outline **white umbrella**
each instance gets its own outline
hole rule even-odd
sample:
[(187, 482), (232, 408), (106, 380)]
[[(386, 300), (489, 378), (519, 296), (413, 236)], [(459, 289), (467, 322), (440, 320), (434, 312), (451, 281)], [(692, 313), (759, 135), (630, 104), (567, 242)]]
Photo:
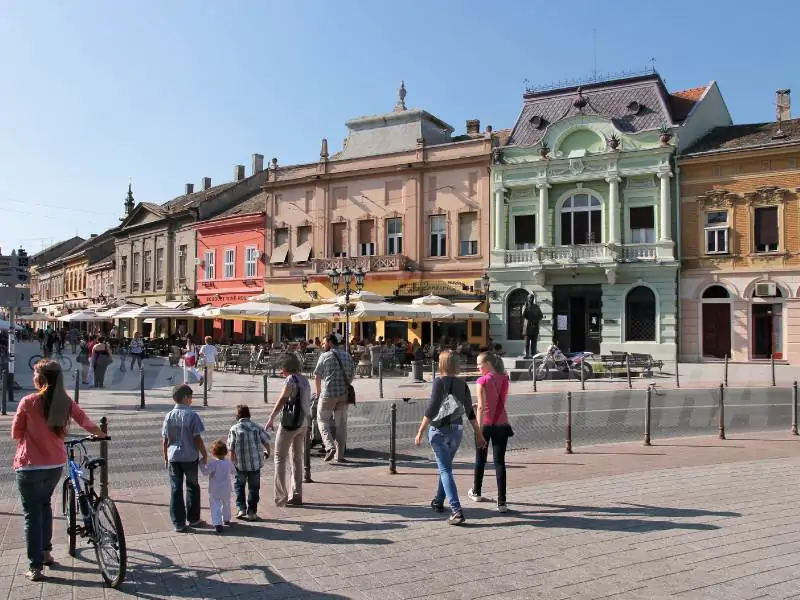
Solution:
[(211, 319), (219, 317), (219, 308), (207, 305), (192, 309), (186, 311), (191, 315), (200, 319)]
[(98, 313), (113, 319), (118, 318), (118, 315), (141, 307), (142, 306), (130, 303), (127, 303), (121, 306), (112, 308), (102, 311)]
[(59, 321), (72, 323), (83, 322), (88, 322), (111, 321), (111, 317), (94, 312), (94, 311), (85, 310), (66, 315), (59, 318)]
[(173, 308), (159, 304), (150, 304), (125, 311), (115, 314), (112, 318), (127, 319), (160, 319), (164, 318), (175, 319), (195, 318), (186, 311)]
[(268, 293), (264, 293), (250, 298), (247, 302), (226, 306), (219, 308), (217, 318), (236, 320), (265, 321), (273, 323), (288, 323), (292, 321), (292, 316), (299, 313), (302, 309), (289, 303), (288, 299)]
[(456, 304), (445, 298), (433, 295), (429, 295), (412, 300), (412, 304), (422, 310), (426, 311), (426, 319), (434, 321), (446, 320), (455, 321), (460, 321), (475, 320), (488, 321), (489, 315), (485, 312), (476, 310), (462, 305)]
[[(349, 316), (351, 322), (394, 320), (402, 321), (426, 318), (429, 314), (427, 310), (422, 309), (405, 304), (397, 304), (386, 302), (382, 296), (368, 292), (363, 292), (357, 295), (353, 293), (350, 297), (351, 311)], [(344, 306), (346, 301), (345, 296), (341, 295), (322, 304), (303, 311), (292, 317), (293, 322), (329, 322), (338, 323), (347, 321), (347, 315)]]

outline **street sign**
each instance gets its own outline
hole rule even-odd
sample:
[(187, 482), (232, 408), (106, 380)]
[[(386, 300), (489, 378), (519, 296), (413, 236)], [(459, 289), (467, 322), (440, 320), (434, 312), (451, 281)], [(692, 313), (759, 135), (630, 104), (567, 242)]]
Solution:
[(30, 290), (26, 287), (0, 287), (0, 306), (17, 309), (30, 307)]

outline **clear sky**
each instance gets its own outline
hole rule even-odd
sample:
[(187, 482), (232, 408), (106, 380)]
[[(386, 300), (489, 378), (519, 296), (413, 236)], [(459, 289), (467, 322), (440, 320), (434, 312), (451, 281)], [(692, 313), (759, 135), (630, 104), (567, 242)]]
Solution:
[(800, 3), (775, 0), (610, 1), (474, 0), (0, 0), (0, 246), (4, 254), (21, 243), (32, 253), (59, 239), (101, 232), (117, 223), (131, 176), (136, 200), (161, 203), (181, 194), (187, 181), (198, 185), (205, 175), (217, 183), (233, 179), (233, 164), (245, 164), (249, 175), (252, 152), (286, 164), (318, 160), (321, 137), (328, 137), (332, 152), (340, 148), (348, 118), (391, 111), (400, 79), (406, 80), (408, 106), (427, 109), (463, 132), (466, 119), (477, 118), (497, 129), (514, 125), (526, 79), (533, 85), (592, 75), (596, 61), (598, 73), (646, 68), (651, 58), (672, 91), (717, 81), (736, 123), (774, 120), (774, 90), (793, 86), (800, 114), (800, 47), (791, 31), (800, 18)]

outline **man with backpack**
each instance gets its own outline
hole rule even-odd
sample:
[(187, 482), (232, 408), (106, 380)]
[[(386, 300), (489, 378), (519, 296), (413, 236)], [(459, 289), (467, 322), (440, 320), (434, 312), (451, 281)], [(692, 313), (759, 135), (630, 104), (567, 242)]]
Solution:
[[(355, 369), (354, 362), (349, 354), (339, 349), (339, 338), (332, 333), (325, 340), (325, 352), (320, 355), (314, 372), (318, 403), (317, 418), (320, 431), (326, 451), (325, 461), (330, 462), (335, 458), (337, 462), (345, 462), (344, 456), (347, 436), (347, 416), (348, 404), (355, 402), (351, 384)], [(335, 441), (332, 436), (330, 420), (333, 415), (335, 430)]]

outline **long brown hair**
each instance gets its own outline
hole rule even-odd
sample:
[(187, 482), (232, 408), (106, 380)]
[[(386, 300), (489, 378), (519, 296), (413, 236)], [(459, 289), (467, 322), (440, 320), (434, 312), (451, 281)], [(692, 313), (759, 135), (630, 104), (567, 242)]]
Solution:
[(59, 362), (43, 359), (34, 366), (36, 381), (43, 404), (44, 415), (52, 432), (59, 437), (65, 437), (70, 417), (71, 400), (66, 392), (63, 381), (63, 373)]

